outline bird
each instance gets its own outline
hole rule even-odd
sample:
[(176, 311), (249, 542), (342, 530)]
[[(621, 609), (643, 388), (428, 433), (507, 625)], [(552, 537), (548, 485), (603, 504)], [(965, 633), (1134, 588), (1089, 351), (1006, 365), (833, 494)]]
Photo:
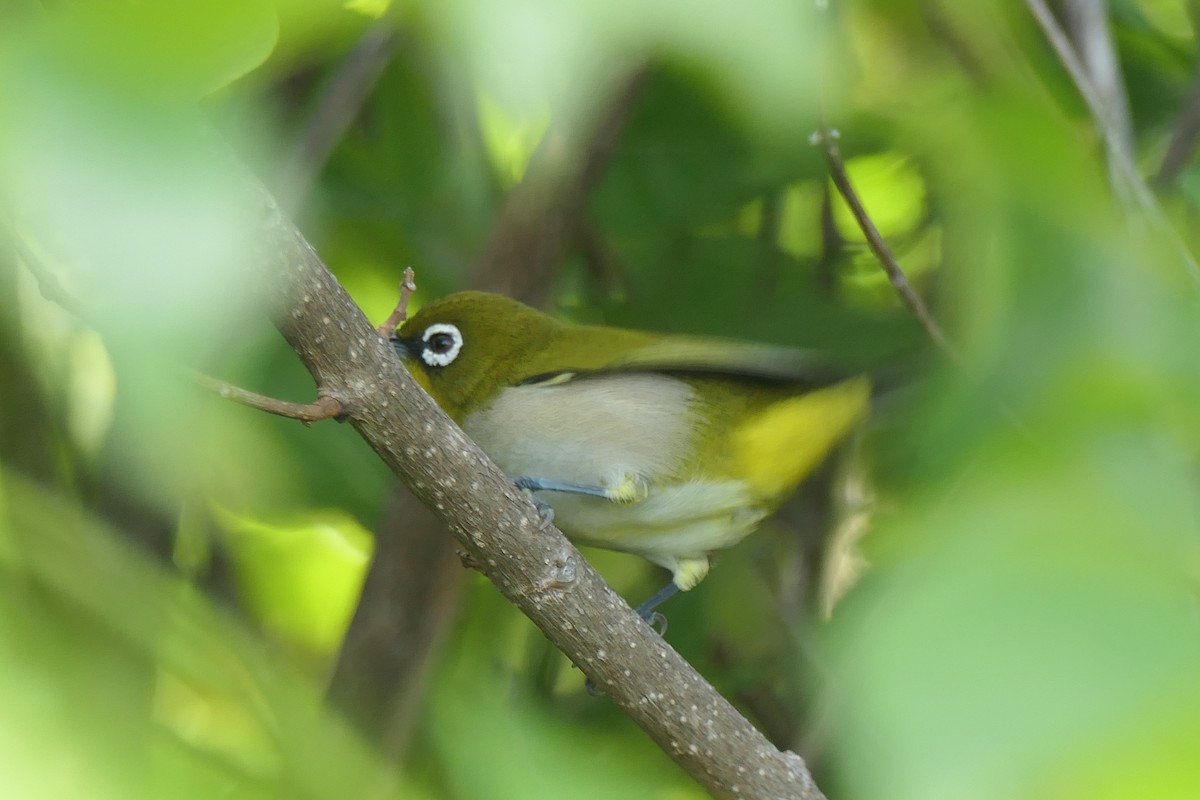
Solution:
[(670, 582), (636, 609), (648, 622), (661, 602), (700, 583), (709, 572), (711, 555), (734, 545), (755, 530), (866, 416), (870, 404), (871, 378), (835, 367), (819, 352), (712, 337), (658, 333), (595, 325), (573, 325), (505, 296), (465, 290), (421, 306), (394, 334), (391, 342), (415, 380), (516, 485), (532, 494), (541, 509), (548, 506), (559, 529), (575, 543), (635, 554), (672, 572)]

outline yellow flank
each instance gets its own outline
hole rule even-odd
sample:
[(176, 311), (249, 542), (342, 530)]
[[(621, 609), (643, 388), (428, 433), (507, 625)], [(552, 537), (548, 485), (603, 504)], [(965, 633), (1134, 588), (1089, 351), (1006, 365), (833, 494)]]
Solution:
[(811, 470), (817, 466), (867, 409), (870, 395), (870, 381), (865, 375), (832, 386), (773, 403), (752, 417), (740, 423), (734, 435), (733, 452), (738, 476), (749, 483), (753, 493), (760, 497), (775, 499), (792, 490)]

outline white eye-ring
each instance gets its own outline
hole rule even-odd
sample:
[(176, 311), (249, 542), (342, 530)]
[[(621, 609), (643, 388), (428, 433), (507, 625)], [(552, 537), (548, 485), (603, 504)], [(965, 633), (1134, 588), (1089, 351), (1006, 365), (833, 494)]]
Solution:
[(455, 325), (444, 323), (436, 323), (425, 329), (422, 338), (426, 345), (422, 350), (421, 356), (427, 365), (435, 367), (445, 367), (454, 361), (462, 348), (463, 342), (462, 334)]

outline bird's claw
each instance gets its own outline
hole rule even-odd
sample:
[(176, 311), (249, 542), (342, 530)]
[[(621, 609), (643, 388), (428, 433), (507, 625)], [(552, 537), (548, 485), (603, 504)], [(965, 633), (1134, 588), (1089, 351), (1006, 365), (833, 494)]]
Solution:
[(553, 508), (548, 504), (540, 499), (534, 498), (534, 502), (539, 514), (539, 530), (545, 530), (552, 525), (555, 516)]
[(665, 615), (657, 611), (651, 611), (647, 614), (641, 615), (645, 622), (661, 637), (665, 637), (668, 627), (668, 621)]
[(546, 530), (554, 522), (554, 510), (550, 505), (535, 495), (532, 489), (522, 487), (522, 490), (534, 505), (538, 512), (538, 530)]

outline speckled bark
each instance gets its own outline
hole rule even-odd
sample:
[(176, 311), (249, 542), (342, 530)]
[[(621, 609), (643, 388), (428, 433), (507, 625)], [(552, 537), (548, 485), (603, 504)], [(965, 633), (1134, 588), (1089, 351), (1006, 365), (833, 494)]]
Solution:
[(264, 194), (265, 257), (268, 261), (267, 290), (278, 328), (312, 374), (321, 393), (340, 400), (353, 426), (397, 475), (441, 518), (494, 584), (661, 747), (716, 798), (823, 798), (799, 756), (777, 750), (615, 594), (556, 528), (539, 530), (537, 510), (423, 392), (292, 224)]

